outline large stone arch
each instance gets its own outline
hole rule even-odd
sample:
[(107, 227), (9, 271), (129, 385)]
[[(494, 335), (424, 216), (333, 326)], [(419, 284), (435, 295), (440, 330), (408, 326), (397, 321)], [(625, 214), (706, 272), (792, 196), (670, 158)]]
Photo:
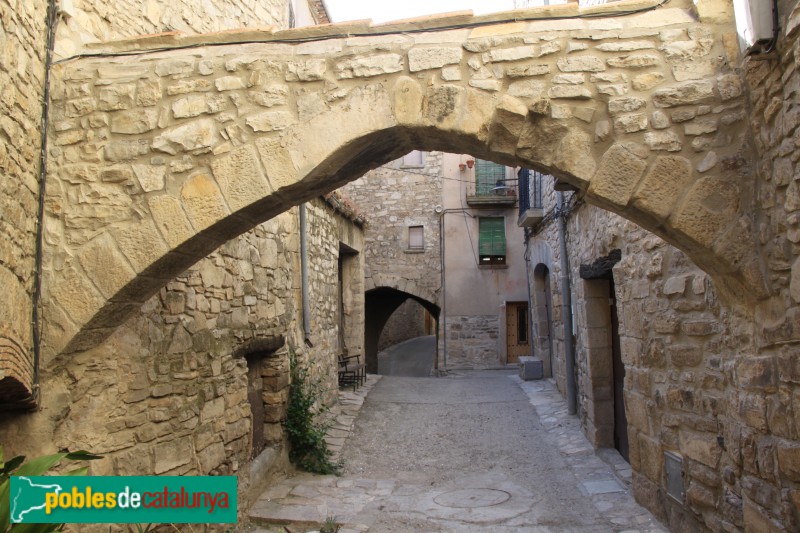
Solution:
[[(166, 282), (224, 242), (296, 204), (336, 188), (373, 168), (414, 149), (450, 151), (543, 170), (581, 190), (585, 200), (624, 216), (682, 249), (736, 299), (747, 302), (766, 295), (751, 213), (753, 180), (741, 83), (730, 46), (730, 23), (698, 22), (686, 0), (653, 11), (654, 3), (626, 2), (580, 10), (575, 4), (480, 17), (461, 15), (383, 26), (344, 24), (273, 33), (261, 32), (186, 38), (162, 36), (124, 42), (89, 55), (58, 64), (54, 70), (43, 273), (46, 356), (95, 345)], [(607, 18), (569, 18), (607, 10)]]

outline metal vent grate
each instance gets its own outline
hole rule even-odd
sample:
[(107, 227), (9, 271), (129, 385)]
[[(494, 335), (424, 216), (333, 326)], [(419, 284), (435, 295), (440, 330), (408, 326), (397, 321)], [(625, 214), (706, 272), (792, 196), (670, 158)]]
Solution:
[(683, 462), (682, 457), (672, 452), (665, 451), (665, 468), (667, 488), (667, 494), (682, 505), (685, 500), (685, 490), (684, 483)]

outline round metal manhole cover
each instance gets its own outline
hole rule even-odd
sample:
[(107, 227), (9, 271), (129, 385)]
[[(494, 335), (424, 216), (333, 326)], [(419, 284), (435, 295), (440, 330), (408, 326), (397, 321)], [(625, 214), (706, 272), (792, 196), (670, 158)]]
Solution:
[(441, 506), (455, 508), (474, 508), (494, 506), (505, 502), (512, 496), (507, 492), (502, 490), (483, 488), (474, 488), (472, 489), (461, 489), (448, 492), (441, 494), (434, 498), (434, 502)]

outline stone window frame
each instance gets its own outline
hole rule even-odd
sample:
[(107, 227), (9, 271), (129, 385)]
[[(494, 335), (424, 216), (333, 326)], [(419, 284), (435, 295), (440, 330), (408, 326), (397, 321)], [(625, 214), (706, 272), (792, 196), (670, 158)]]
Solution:
[(399, 168), (424, 168), (425, 164), (426, 156), (424, 151), (414, 150), (402, 156), (399, 160)]
[[(408, 232), (407, 236), (408, 240), (407, 245), (406, 252), (413, 253), (421, 253), (425, 251), (424, 232), (424, 225), (408, 225)], [(417, 232), (413, 230), (419, 230), (419, 235), (417, 239), (413, 238), (413, 234)], [(419, 241), (418, 245), (413, 241)]]

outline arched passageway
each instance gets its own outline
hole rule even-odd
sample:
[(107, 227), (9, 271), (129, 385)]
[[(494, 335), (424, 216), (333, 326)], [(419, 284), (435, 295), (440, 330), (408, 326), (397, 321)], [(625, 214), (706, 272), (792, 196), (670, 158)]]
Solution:
[(381, 334), (387, 322), (394, 312), (405, 302), (409, 299), (413, 299), (427, 310), (438, 324), (440, 310), (439, 306), (414, 294), (394, 288), (382, 286), (367, 291), (365, 299), (365, 358), (368, 373), (378, 373), (378, 346)]
[[(680, 6), (652, 10), (646, 6), (624, 14), (610, 6), (607, 18), (569, 17), (542, 21), (550, 12), (531, 10), (530, 20), (462, 16), (456, 31), (450, 18), (432, 19), (422, 33), (415, 22), (379, 28), (316, 28), (299, 40), (293, 32), (252, 36), (264, 42), (223, 44), (205, 37), (191, 44), (212, 46), (147, 52), (147, 39), (113, 45), (118, 57), (82, 57), (56, 66), (52, 110), (62, 127), (51, 130), (44, 263), (46, 357), (90, 347), (104, 338), (161, 286), (222, 243), (294, 205), (353, 180), (366, 171), (415, 149), (469, 153), (486, 160), (544, 170), (585, 192), (585, 199), (634, 221), (682, 249), (714, 278), (718, 286), (746, 302), (768, 292), (751, 226), (752, 173), (746, 162), (744, 95), (721, 40), (712, 38), (714, 26), (699, 22)], [(708, 69), (684, 75), (698, 57), (721, 57)], [(711, 141), (720, 124), (726, 125), (725, 143)]]

